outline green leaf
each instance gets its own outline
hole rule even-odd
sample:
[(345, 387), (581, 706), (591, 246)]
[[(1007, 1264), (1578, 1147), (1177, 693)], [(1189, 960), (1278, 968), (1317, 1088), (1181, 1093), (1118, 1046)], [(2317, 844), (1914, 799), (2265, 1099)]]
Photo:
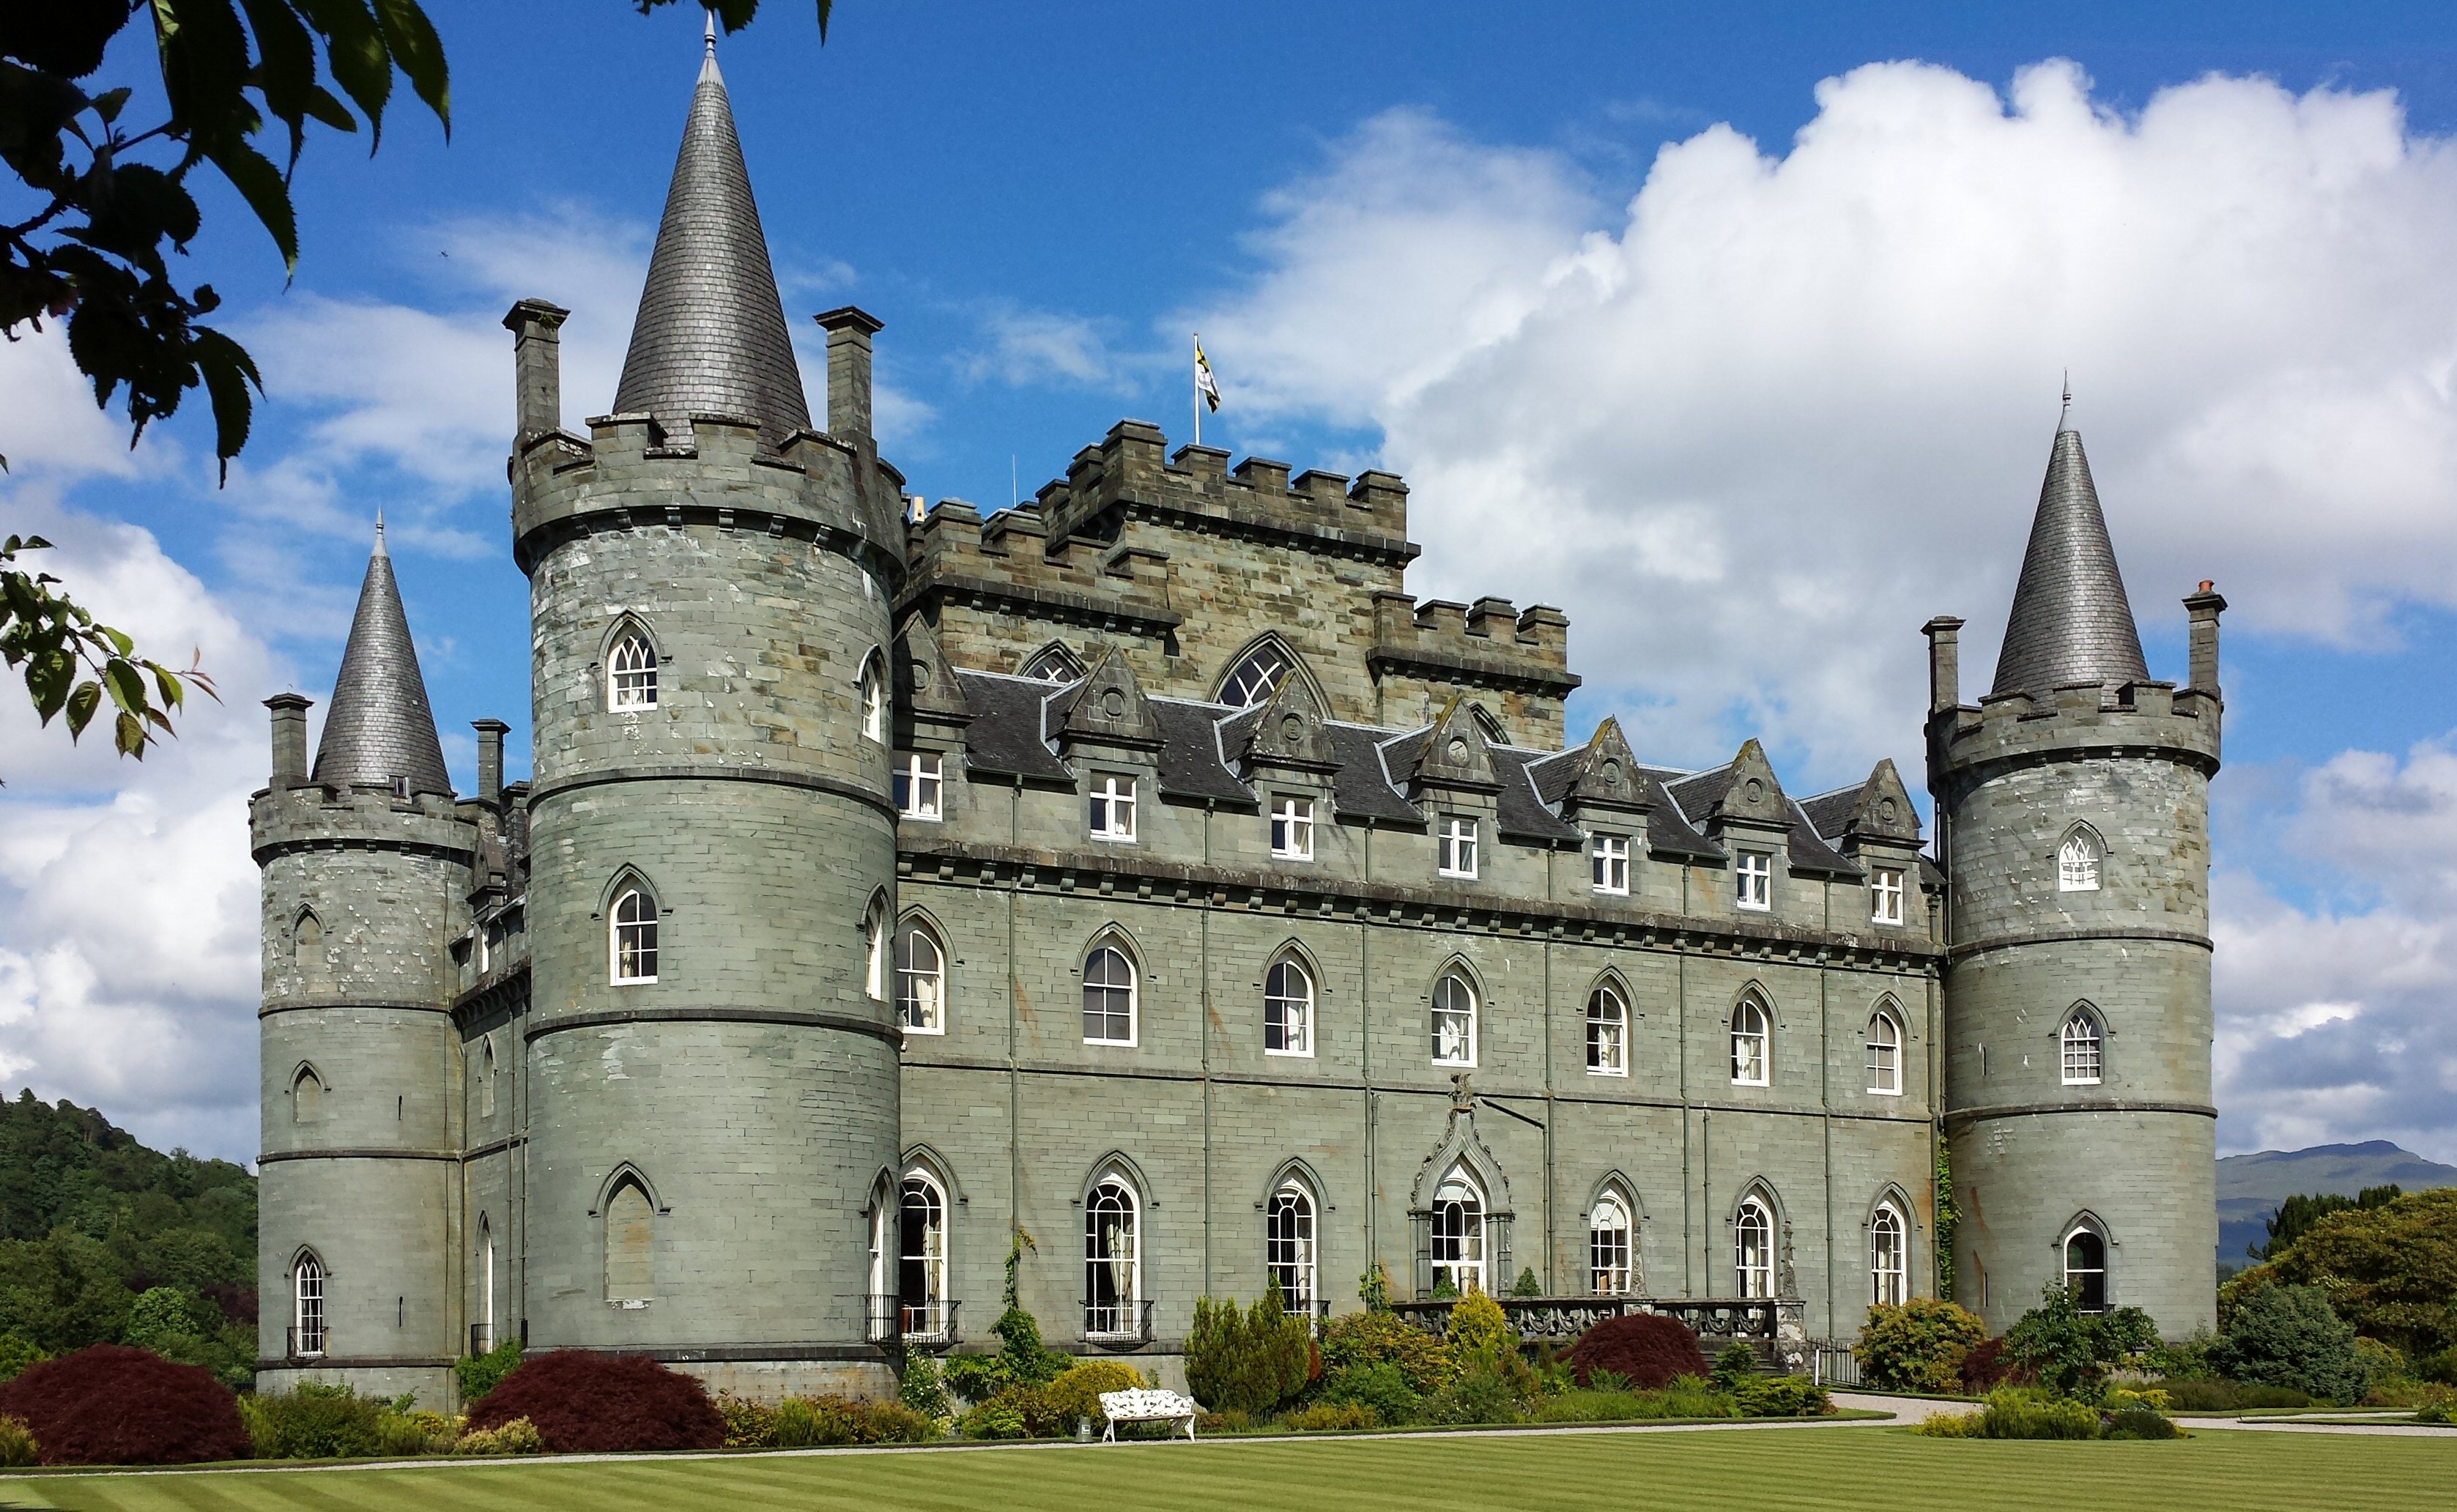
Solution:
[(826, 43), (832, 8), (832, 0), (816, 0), (816, 13), (818, 30), (822, 45)]
[(263, 382), (251, 357), (237, 342), (212, 327), (196, 326), (191, 328), (194, 354), (216, 417), (217, 457), (222, 483), (226, 483), (228, 462), (243, 448), (250, 431), (252, 421), (251, 384), (260, 394)]
[(230, 0), (151, 0), (165, 89), (176, 123), (187, 128), (198, 142), (243, 137), (256, 112), (244, 94), (249, 70), (248, 39)]
[(115, 657), (105, 662), (103, 679), (106, 689), (115, 705), (129, 715), (139, 715), (148, 707), (147, 694), (142, 679), (134, 668), (123, 659)]
[(272, 162), (244, 141), (236, 139), (204, 146), (204, 154), (239, 192), (273, 238), (283, 256), (286, 273), (296, 273), (298, 247), (295, 215), (284, 177)]
[(290, 129), (290, 166), (294, 167), (303, 143), (303, 125), (317, 84), (316, 52), (312, 37), (288, 0), (241, 0), (258, 48), (258, 61), (252, 74), (269, 112)]
[(367, 118), (372, 132), (371, 151), (380, 143), (382, 115), (392, 88), (393, 65), (378, 23), (364, 0), (299, 0), (299, 9), (326, 42), (327, 63), (336, 83)]
[(448, 69), (442, 45), (431, 22), (416, 0), (375, 0), (375, 11), (392, 60), (410, 81), (416, 93), (436, 113), (448, 140), (450, 129)]
[(89, 681), (78, 686), (69, 697), (66, 704), (66, 722), (72, 740), (84, 732), (100, 704), (101, 690), (96, 683)]
[(141, 760), (149, 736), (142, 722), (134, 715), (122, 712), (114, 721), (114, 743), (121, 756), (132, 756)]

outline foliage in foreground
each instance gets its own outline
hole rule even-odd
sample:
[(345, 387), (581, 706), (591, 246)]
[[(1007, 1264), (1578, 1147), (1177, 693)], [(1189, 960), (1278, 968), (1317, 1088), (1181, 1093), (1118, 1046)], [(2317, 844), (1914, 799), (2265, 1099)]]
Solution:
[(1914, 1426), (1913, 1432), (1930, 1438), (2016, 1440), (2177, 1439), (2183, 1436), (2162, 1410), (2166, 1404), (2163, 1393), (2116, 1390), (2097, 1399), (2082, 1399), (2038, 1388), (2009, 1387), (1990, 1393), (1980, 1412), (1936, 1415)]
[(1198, 1298), (1186, 1345), (1185, 1367), (1188, 1385), (1197, 1400), (1216, 1411), (1240, 1410), (1256, 1415), (1268, 1414), (1302, 1393), (1316, 1368), (1308, 1318), (1288, 1313), (1280, 1288), (1272, 1283), (1261, 1299), (1243, 1309), (1232, 1299)]
[(201, 1368), (178, 1364), (140, 1349), (104, 1343), (31, 1366), (0, 1388), (0, 1415), (23, 1420), (40, 1444), (43, 1462), (50, 1464), (175, 1464), (240, 1458), (250, 1452), (250, 1440), (231, 1392)]
[(1568, 1362), (1580, 1384), (1592, 1384), (1596, 1371), (1607, 1371), (1643, 1390), (1661, 1390), (1678, 1376), (1706, 1377), (1709, 1369), (1695, 1334), (1677, 1318), (1652, 1314), (1635, 1314), (1602, 1320), (1587, 1331), (1571, 1350)]
[(2281, 1254), (2238, 1275), (2220, 1290), (2220, 1326), (2230, 1323), (2234, 1311), (2263, 1288), (2277, 1284), (2319, 1286), (2326, 1290), (2334, 1311), (2361, 1336), (2389, 1343), (2409, 1360), (2423, 1362), (2457, 1346), (2457, 1188), (2405, 1194), (2379, 1207), (2324, 1213)]
[(468, 1413), (469, 1431), (498, 1430), (517, 1419), (529, 1419), (547, 1449), (561, 1453), (720, 1448), (726, 1439), (726, 1422), (697, 1378), (669, 1369), (644, 1357), (603, 1355), (582, 1350), (559, 1350), (529, 1357)]
[(1911, 1298), (1900, 1304), (1880, 1304), (1870, 1309), (1854, 1348), (1868, 1384), (1884, 1390), (1951, 1392), (1961, 1389), (1963, 1364), (1972, 1351), (1987, 1340), (1986, 1327), (1975, 1315), (1944, 1298)]
[(2228, 1330), (2208, 1349), (2208, 1362), (2220, 1375), (2240, 1381), (2282, 1387), (2347, 1404), (2361, 1402), (2371, 1383), (2374, 1368), (2359, 1349), (2354, 1328), (2337, 1315), (2322, 1287), (2285, 1285), (2262, 1288), (2234, 1312)]
[(2039, 1385), (2056, 1396), (2096, 1399), (2111, 1370), (2133, 1355), (2158, 1342), (2155, 1322), (2138, 1307), (2124, 1307), (2099, 1313), (2081, 1312), (2075, 1290), (2050, 1279), (2043, 1288), (2041, 1304), (2026, 1313), (2005, 1335), (2005, 1353), (2032, 1374)]
[(2397, 1184), (2363, 1188), (2355, 1197), (2328, 1193), (2289, 1195), (2264, 1222), (2267, 1236), (2262, 1244), (2247, 1247), (2247, 1254), (2258, 1260), (2278, 1259), (2322, 1218), (2338, 1212), (2370, 1210), (2385, 1207), (2404, 1193)]
[(437, 1413), (416, 1411), (414, 1395), (391, 1399), (361, 1396), (348, 1386), (303, 1381), (287, 1393), (265, 1393), (238, 1398), (239, 1412), (250, 1437), (255, 1459), (313, 1459), (379, 1456), (409, 1457), (445, 1452), (453, 1445), (453, 1423)]
[(455, 1362), (455, 1372), (465, 1406), (472, 1404), (487, 1396), (521, 1364), (525, 1348), (517, 1336), (505, 1339), (484, 1355), (465, 1357)]

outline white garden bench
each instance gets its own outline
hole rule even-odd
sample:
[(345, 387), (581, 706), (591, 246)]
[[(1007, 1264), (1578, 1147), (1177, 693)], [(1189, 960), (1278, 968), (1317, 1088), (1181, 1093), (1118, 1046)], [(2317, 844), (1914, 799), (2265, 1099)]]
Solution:
[(1184, 1422), (1189, 1442), (1195, 1439), (1195, 1420), (1202, 1408), (1189, 1398), (1169, 1390), (1136, 1389), (1101, 1394), (1099, 1398), (1106, 1422), (1103, 1437), (1104, 1442), (1114, 1442), (1117, 1424), (1124, 1422), (1154, 1421)]

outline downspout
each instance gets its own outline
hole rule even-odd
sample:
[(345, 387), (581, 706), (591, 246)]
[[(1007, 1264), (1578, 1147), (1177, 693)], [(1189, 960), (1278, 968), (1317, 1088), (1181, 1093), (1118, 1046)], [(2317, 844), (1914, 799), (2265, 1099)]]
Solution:
[[(1378, 1219), (1379, 1198), (1377, 1155), (1376, 1099), (1371, 1069), (1372, 1004), (1373, 1000), (1370, 963), (1371, 907), (1359, 905), (1359, 966), (1360, 1074), (1363, 1087), (1364, 1116), (1366, 1252), (1368, 1263), (1361, 1274), (1370, 1274), (1378, 1260)], [(1370, 886), (1373, 880), (1372, 851), (1374, 827), (1371, 817), (1365, 819), (1363, 849), (1363, 881)]]
[[(1215, 890), (1207, 879), (1200, 917), (1199, 970), (1200, 984), (1198, 998), (1201, 1019), (1198, 1025), (1203, 1095), (1203, 1254), (1204, 1295), (1210, 1295), (1213, 1279), (1213, 1087), (1210, 1070), (1213, 1009), (1208, 949), (1210, 919)], [(1212, 828), (1216, 800), (1207, 798), (1203, 825), (1203, 863), (1208, 880), (1212, 860)]]
[[(1009, 1241), (1021, 1229), (1021, 1186), (1022, 1168), (1021, 1127), (1020, 1042), (1020, 981), (1017, 953), (1020, 878), (1007, 879), (1007, 935), (1006, 959), (1009, 991), (1007, 1035), (1007, 1055), (1010, 1087), (1010, 1139)], [(1020, 848), (1020, 805), (1023, 777), (1019, 773), (1010, 791), (1010, 854)]]
[[(1831, 1337), (1836, 1318), (1836, 1232), (1833, 1181), (1833, 1117), (1831, 1105), (1830, 985), (1827, 952), (1822, 948), (1819, 955), (1821, 1011), (1821, 1088), (1826, 1222), (1826, 1278), (1824, 1301), (1827, 1327), (1822, 1336)], [(1831, 886), (1828, 882), (1827, 927), (1830, 934)]]
[[(1555, 1205), (1557, 1170), (1554, 1127), (1556, 1117), (1553, 1035), (1556, 1007), (1552, 984), (1554, 939), (1549, 930), (1543, 942), (1542, 984), (1544, 1006), (1544, 1084), (1545, 1116), (1543, 1128), (1544, 1184), (1542, 1197), (1545, 1268), (1543, 1279), (1546, 1295), (1558, 1295), (1554, 1286), (1558, 1241)], [(1547, 852), (1547, 902), (1557, 901), (1556, 876), (1559, 849), (1557, 844)]]

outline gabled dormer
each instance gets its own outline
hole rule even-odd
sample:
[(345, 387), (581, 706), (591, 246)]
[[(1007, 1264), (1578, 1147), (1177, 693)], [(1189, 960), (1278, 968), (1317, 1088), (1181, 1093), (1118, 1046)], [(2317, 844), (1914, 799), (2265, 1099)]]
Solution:
[(1724, 774), (1719, 791), (1706, 809), (1705, 825), (1708, 836), (1724, 846), (1730, 859), (1730, 904), (1744, 916), (1775, 911), (1788, 872), (1788, 844), (1793, 811), (1757, 738), (1746, 740)]

